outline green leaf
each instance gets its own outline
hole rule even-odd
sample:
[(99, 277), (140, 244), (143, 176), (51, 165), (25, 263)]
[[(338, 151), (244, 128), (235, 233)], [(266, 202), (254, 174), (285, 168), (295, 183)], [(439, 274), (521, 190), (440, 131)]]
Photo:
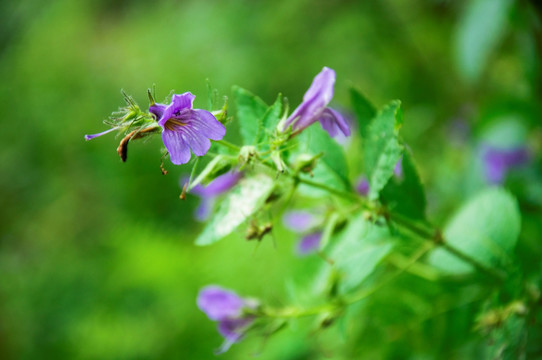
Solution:
[[(510, 261), (515, 246), (520, 232), (520, 214), (517, 202), (513, 196), (501, 188), (491, 188), (483, 191), (466, 203), (447, 225), (444, 231), (444, 239), (451, 246), (476, 260), (481, 264), (490, 267), (498, 267)], [(453, 274), (464, 274), (475, 270), (472, 266), (441, 248), (437, 248), (430, 256), (430, 263), (442, 271)]]
[(368, 131), (368, 127), (371, 121), (376, 115), (376, 110), (372, 103), (364, 96), (360, 92), (353, 88), (350, 89), (350, 94), (352, 106), (358, 122), (359, 128), (360, 133), (363, 140), (367, 137)]
[[(339, 288), (341, 293), (346, 293), (356, 288), (369, 276), (384, 257), (390, 253), (392, 246), (391, 238), (387, 227), (382, 227), (370, 222), (364, 218), (362, 214), (360, 214), (351, 220), (334, 244), (329, 256), (334, 262), (335, 266), (342, 276)], [(325, 267), (329, 269), (329, 264)]]
[(274, 181), (266, 175), (260, 174), (252, 177), (243, 178), (230, 192), (221, 203), (218, 210), (211, 220), (207, 224), (203, 231), (195, 241), (196, 245), (208, 245), (218, 241), (231, 233), (248, 218), (257, 212), (262, 207), (274, 188)]
[(237, 119), (239, 122), (240, 130), (244, 145), (255, 145), (257, 142), (263, 129), (263, 118), (268, 108), (264, 101), (250, 92), (235, 85), (232, 90), (234, 97), (234, 101), (236, 108)]
[(507, 22), (508, 13), (513, 2), (510, 0), (474, 0), (469, 2), (466, 8), (459, 25), (456, 36), (456, 52), (457, 62), (460, 70), (465, 79), (472, 81), (477, 80), (482, 72), (486, 64), (489, 57), (504, 33)]
[(313, 172), (314, 175), (313, 180), (318, 181), (332, 181), (332, 183), (326, 182), (326, 185), (342, 189), (349, 188), (348, 172), (348, 168), (343, 150), (340, 145), (331, 138), (328, 133), (319, 126), (315, 124), (305, 129), (299, 136), (300, 146), (300, 150), (305, 153), (316, 155), (323, 153), (323, 156), (317, 161), (317, 165)]
[(394, 176), (392, 178), (383, 189), (381, 193), (381, 197), (382, 203), (386, 205), (391, 211), (412, 219), (425, 221), (426, 198), (424, 189), (412, 158), (408, 151), (404, 151), (401, 163), (402, 169), (402, 176), (398, 177)]
[(399, 130), (402, 125), (402, 113), (400, 107), (400, 101), (394, 100), (390, 104), (386, 105), (370, 123), (367, 130), (367, 137), (363, 144), (365, 160), (365, 171), (368, 176), (370, 185), (369, 196), (371, 200), (377, 199), (379, 194), (393, 174), (394, 169), (401, 156), (403, 148), (398, 139)]
[(279, 94), (275, 102), (268, 108), (263, 117), (262, 122), (262, 129), (259, 134), (257, 141), (258, 144), (263, 141), (267, 132), (269, 133), (273, 133), (279, 121), (282, 111), (283, 104), (282, 100), (282, 96), (283, 95)]

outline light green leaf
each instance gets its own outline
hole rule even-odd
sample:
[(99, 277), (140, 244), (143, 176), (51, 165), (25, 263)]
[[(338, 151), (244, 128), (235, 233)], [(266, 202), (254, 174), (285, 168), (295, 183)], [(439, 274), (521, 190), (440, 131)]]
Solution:
[(456, 55), (459, 69), (464, 77), (468, 80), (473, 81), (478, 79), (489, 57), (504, 33), (510, 8), (513, 2), (510, 0), (472, 0), (468, 4), (463, 15), (458, 28), (456, 38)]
[(251, 177), (243, 178), (230, 192), (221, 203), (219, 208), (195, 242), (198, 245), (208, 245), (218, 241), (231, 233), (248, 218), (254, 214), (262, 207), (274, 188), (274, 181), (269, 177), (262, 174)]
[(398, 139), (399, 130), (402, 125), (402, 113), (400, 107), (400, 101), (396, 100), (385, 106), (371, 122), (367, 130), (367, 137), (363, 144), (365, 160), (365, 171), (368, 176), (370, 185), (369, 198), (372, 200), (378, 198), (380, 192), (384, 187), (392, 175), (397, 162), (399, 161), (403, 148)]
[(283, 95), (279, 94), (275, 102), (268, 108), (263, 117), (262, 122), (262, 128), (258, 135), (257, 143), (263, 142), (267, 131), (269, 133), (273, 133), (279, 121), (282, 111), (283, 104), (282, 100), (282, 96)]
[[(490, 267), (498, 267), (510, 261), (515, 246), (520, 232), (520, 214), (517, 202), (513, 196), (501, 188), (491, 188), (483, 191), (466, 203), (447, 225), (444, 231), (444, 240), (453, 247), (476, 260), (483, 265)], [(430, 263), (445, 272), (453, 274), (464, 274), (475, 270), (472, 266), (438, 247), (430, 256)]]
[(363, 140), (367, 137), (368, 127), (371, 121), (376, 115), (376, 110), (372, 103), (364, 96), (360, 92), (353, 88), (350, 89), (350, 94), (352, 106), (358, 122), (359, 128), (360, 133)]
[(234, 97), (234, 101), (236, 109), (237, 119), (239, 122), (240, 130), (244, 145), (255, 145), (258, 141), (260, 132), (263, 131), (263, 118), (268, 108), (264, 101), (250, 92), (235, 85), (232, 90)]
[(401, 163), (402, 173), (401, 177), (393, 176), (381, 192), (381, 200), (391, 211), (412, 219), (425, 221), (425, 217), (426, 199), (424, 189), (412, 158), (408, 151), (404, 151)]
[(390, 235), (387, 227), (379, 226), (368, 221), (360, 214), (351, 220), (344, 231), (338, 238), (333, 246), (329, 256), (334, 262), (335, 266), (342, 276), (340, 284), (340, 293), (346, 293), (358, 287), (374, 270), (380, 262), (392, 249), (392, 244)]

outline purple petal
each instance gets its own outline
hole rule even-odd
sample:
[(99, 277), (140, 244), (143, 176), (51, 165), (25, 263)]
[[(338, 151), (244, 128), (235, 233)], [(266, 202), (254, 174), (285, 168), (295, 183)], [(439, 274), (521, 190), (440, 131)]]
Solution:
[(339, 130), (344, 136), (350, 136), (350, 131), (349, 126), (347, 122), (340, 113), (330, 108), (325, 108), (320, 117), (319, 120), (323, 128), (328, 132), (331, 137), (335, 137), (339, 134)]
[(163, 129), (162, 136), (163, 142), (170, 155), (171, 163), (178, 165), (187, 163), (190, 159), (191, 155), (190, 153), (190, 149), (186, 140), (185, 140), (180, 132), (175, 131), (167, 129)]
[(104, 135), (116, 129), (114, 128), (112, 128), (105, 131), (95, 134), (89, 135), (85, 135), (85, 140), (89, 141), (90, 140), (97, 137)]
[(334, 90), (333, 89), (335, 81), (335, 73), (331, 68), (324, 67), (322, 71), (315, 77), (310, 87), (304, 96), (303, 101), (294, 111), (286, 121), (284, 124), (284, 130), (292, 124), (294, 132), (299, 132), (313, 123), (321, 116), (324, 110), (333, 97)]
[(149, 108), (149, 112), (155, 115), (156, 119), (159, 120), (161, 119), (165, 110), (168, 106), (163, 104), (156, 103), (156, 104), (150, 106)]
[(322, 233), (320, 232), (316, 232), (307, 235), (302, 238), (298, 243), (297, 248), (297, 254), (301, 256), (308, 255), (318, 250), (321, 241)]
[(219, 354), (226, 352), (234, 343), (238, 342), (243, 339), (244, 334), (247, 329), (254, 321), (254, 317), (248, 317), (244, 318), (230, 319), (223, 320), (218, 323), (218, 330), (221, 335), (225, 338), (224, 342), (216, 353)]
[(182, 94), (174, 94), (172, 98), (172, 102), (165, 108), (161, 117), (158, 122), (160, 126), (164, 126), (167, 121), (171, 118), (177, 115), (184, 110), (192, 109), (193, 99), (194, 101), (195, 96), (189, 92), (186, 92)]
[(196, 156), (201, 156), (205, 155), (210, 148), (211, 144), (210, 140), (204, 134), (199, 132), (191, 127), (189, 123), (178, 130), (184, 140)]
[(483, 159), (486, 179), (489, 184), (501, 184), (504, 182), (506, 175), (510, 168), (517, 167), (527, 163), (529, 159), (529, 155), (527, 149), (524, 147), (520, 147), (509, 149), (499, 149), (487, 145), (483, 151)]
[(370, 188), (369, 182), (367, 178), (368, 177), (362, 176), (359, 178), (358, 179), (356, 187), (356, 191), (360, 194), (364, 196), (367, 196), (369, 192)]
[(395, 177), (400, 178), (402, 178), (403, 174), (402, 163), (402, 157), (401, 157), (396, 164), (393, 172)]
[(196, 208), (194, 216), (197, 221), (203, 222), (207, 220), (211, 214), (211, 211), (213, 207), (214, 203), (214, 199), (212, 198), (202, 198), (197, 208)]
[(243, 174), (239, 172), (229, 172), (219, 176), (213, 180), (205, 187), (201, 186), (196, 186), (190, 191), (195, 194), (204, 198), (214, 197), (226, 192), (232, 188), (239, 181)]
[(245, 305), (245, 301), (235, 293), (217, 286), (211, 285), (200, 290), (197, 299), (197, 306), (212, 320), (219, 321), (239, 317), (241, 314), (242, 309)]
[(305, 232), (309, 230), (317, 224), (317, 217), (313, 214), (309, 212), (305, 211), (291, 211), (285, 213), (282, 218), (284, 226), (293, 231), (300, 233)]
[(197, 131), (201, 131), (204, 135), (210, 139), (215, 140), (221, 140), (225, 136), (226, 130), (225, 126), (216, 119), (209, 111), (198, 109), (192, 111), (193, 116), (191, 119), (190, 125), (194, 127)]

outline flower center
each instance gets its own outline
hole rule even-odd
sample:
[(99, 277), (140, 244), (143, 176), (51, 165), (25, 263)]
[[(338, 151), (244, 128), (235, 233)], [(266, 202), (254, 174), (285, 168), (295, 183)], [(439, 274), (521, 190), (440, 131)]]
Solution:
[(187, 124), (178, 119), (174, 118), (171, 118), (166, 121), (165, 125), (164, 125), (166, 129), (174, 131), (178, 128), (183, 126), (187, 125)]

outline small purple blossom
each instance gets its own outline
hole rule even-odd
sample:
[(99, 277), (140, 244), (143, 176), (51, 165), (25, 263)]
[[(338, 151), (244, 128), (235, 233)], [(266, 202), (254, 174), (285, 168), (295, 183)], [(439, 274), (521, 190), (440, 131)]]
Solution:
[[(230, 190), (234, 186), (235, 186), (242, 176), (242, 172), (229, 172), (219, 176), (210, 182), (207, 186), (199, 185), (195, 186), (190, 192), (197, 196), (201, 199), (199, 206), (196, 208), (195, 215), (196, 220), (201, 221), (205, 221), (209, 216), (214, 205), (215, 199), (218, 196)], [(186, 178), (181, 179), (181, 187), (183, 187), (184, 183), (189, 180)]]
[(206, 154), (211, 145), (210, 140), (221, 140), (224, 136), (226, 132), (224, 125), (219, 122), (210, 112), (200, 109), (193, 109), (193, 101), (195, 96), (189, 92), (181, 94), (174, 94), (169, 105), (154, 103), (149, 107), (149, 111), (156, 116), (159, 125), (163, 128), (162, 137), (165, 146), (169, 153), (172, 163), (178, 165), (187, 163), (191, 157), (190, 149), (197, 156), (202, 156)]
[(364, 175), (359, 177), (357, 182), (356, 189), (356, 193), (357, 191), (360, 195), (367, 196), (368, 194), (370, 189), (369, 184), (369, 182), (366, 176), (365, 177)]
[(401, 157), (396, 164), (394, 168), (394, 169), (393, 173), (395, 177), (401, 179), (403, 176), (402, 159), (402, 155)]
[(325, 66), (322, 71), (315, 77), (310, 87), (303, 97), (303, 101), (286, 120), (281, 129), (284, 130), (291, 126), (294, 134), (298, 133), (315, 122), (320, 121), (322, 127), (333, 137), (339, 134), (339, 131), (346, 136), (350, 136), (350, 130), (347, 122), (339, 112), (327, 107), (332, 98), (334, 93), (335, 71)]
[(258, 306), (254, 301), (245, 299), (239, 296), (233, 291), (227, 290), (215, 285), (210, 285), (200, 290), (197, 299), (197, 306), (202, 311), (212, 320), (218, 322), (218, 330), (225, 340), (218, 352), (221, 353), (227, 351), (232, 344), (241, 340), (249, 326), (253, 323), (255, 316), (251, 315), (247, 315), (242, 312), (246, 309), (253, 309)]
[(301, 256), (305, 256), (315, 252), (319, 249), (321, 241), (322, 236), (322, 232), (316, 232), (305, 235), (298, 243), (297, 246), (297, 254)]
[(96, 134), (86, 135), (84, 136), (85, 140), (87, 140), (88, 141), (97, 137), (99, 137), (115, 130), (115, 128), (112, 128), (107, 130)]
[(302, 233), (308, 231), (316, 225), (317, 225), (319, 221), (317, 218), (317, 216), (307, 211), (289, 211), (284, 214), (282, 219), (284, 226), (293, 231), (298, 233)]
[(485, 146), (482, 151), (483, 153), (483, 158), (484, 170), (486, 179), (489, 184), (501, 184), (504, 182), (506, 175), (511, 168), (518, 167), (527, 163), (529, 159), (529, 153), (525, 147), (518, 147), (507, 149), (502, 149), (490, 146)]

